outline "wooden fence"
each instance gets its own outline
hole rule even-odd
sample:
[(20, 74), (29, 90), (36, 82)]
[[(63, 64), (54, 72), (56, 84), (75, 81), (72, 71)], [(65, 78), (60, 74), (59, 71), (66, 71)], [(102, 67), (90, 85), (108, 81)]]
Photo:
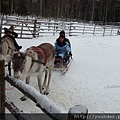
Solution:
[(120, 28), (119, 26), (112, 25), (108, 25), (102, 26), (103, 25), (94, 24), (74, 22), (70, 21), (71, 22), (60, 21), (41, 19), (35, 19), (21, 18), (23, 19), (12, 17), (1, 17), (0, 35), (1, 37), (4, 33), (4, 32), (3, 28), (5, 27), (9, 28), (12, 25), (16, 26), (15, 27), (15, 32), (19, 33), (18, 34), (18, 38), (29, 39), (35, 37), (39, 37), (47, 35), (56, 35), (58, 36), (60, 31), (65, 29), (66, 35), (73, 36), (81, 35), (82, 34), (87, 35), (87, 34), (107, 36), (112, 36), (116, 35)]
[(37, 29), (35, 21), (36, 20), (32, 21), (34, 20), (27, 21), (29, 20), (24, 20), (23, 18), (23, 20), (15, 18), (16, 19), (10, 18), (6, 18), (2, 17), (1, 20), (0, 32), (0, 36), (3, 36), (4, 34), (4, 27), (8, 28), (12, 25), (14, 25), (15, 29), (15, 32), (19, 33), (18, 34), (18, 38), (21, 38), (26, 39), (24, 38), (29, 39), (35, 37), (36, 37), (36, 29)]
[(56, 120), (75, 120), (77, 117), (77, 120), (85, 120), (87, 119), (87, 115), (88, 111), (87, 107), (82, 105), (77, 105), (71, 108), (70, 108), (68, 112), (66, 112), (62, 109), (59, 107), (54, 103), (47, 98), (47, 96), (41, 94), (34, 88), (26, 84), (20, 80), (17, 80), (7, 74), (5, 76), (5, 66), (4, 68), (5, 62), (3, 61), (4, 60), (0, 61), (0, 120), (5, 120), (5, 106), (8, 109), (17, 120), (30, 120), (32, 119), (28, 116), (24, 116), (24, 115), (23, 111), (19, 110), (19, 108), (15, 106), (15, 104), (9, 100), (7, 96), (5, 94), (5, 81), (9, 82), (11, 85), (15, 87), (20, 91), (34, 102), (36, 103), (36, 106), (40, 108), (43, 112), (44, 113), (50, 117), (51, 119)]

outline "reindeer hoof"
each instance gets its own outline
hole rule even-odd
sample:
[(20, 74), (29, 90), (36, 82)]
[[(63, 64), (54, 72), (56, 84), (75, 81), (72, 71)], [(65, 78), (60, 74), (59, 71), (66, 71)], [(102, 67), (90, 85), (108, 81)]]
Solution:
[(28, 99), (24, 96), (19, 99), (22, 101), (26, 101)]
[(50, 93), (48, 92), (44, 92), (44, 95), (48, 95)]
[(44, 84), (42, 87), (42, 90), (45, 90), (46, 86)]
[(42, 91), (43, 90), (46, 88), (42, 87)]
[(44, 95), (48, 95), (50, 91), (49, 90), (45, 90), (47, 91), (44, 91)]

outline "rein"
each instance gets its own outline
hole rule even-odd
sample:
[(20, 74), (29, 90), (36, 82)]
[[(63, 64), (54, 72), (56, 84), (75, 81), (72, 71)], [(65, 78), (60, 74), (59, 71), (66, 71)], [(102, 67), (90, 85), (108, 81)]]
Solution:
[(37, 60), (32, 60), (32, 62), (35, 62), (45, 65), (45, 63)]

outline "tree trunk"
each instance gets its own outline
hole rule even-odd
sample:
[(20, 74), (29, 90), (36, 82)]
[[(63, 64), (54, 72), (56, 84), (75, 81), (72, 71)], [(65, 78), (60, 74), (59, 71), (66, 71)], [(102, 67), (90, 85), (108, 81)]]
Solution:
[(5, 72), (5, 66), (4, 68), (5, 64), (5, 61), (3, 60), (1, 61), (0, 62), (0, 120), (5, 120), (5, 82), (4, 78)]
[(92, 11), (91, 21), (93, 22), (94, 18), (94, 14), (95, 6), (95, 0), (93, 0), (93, 4)]
[(10, 0), (10, 15), (14, 14), (13, 13), (13, 0)]
[(0, 1), (0, 15), (1, 13), (1, 0)]

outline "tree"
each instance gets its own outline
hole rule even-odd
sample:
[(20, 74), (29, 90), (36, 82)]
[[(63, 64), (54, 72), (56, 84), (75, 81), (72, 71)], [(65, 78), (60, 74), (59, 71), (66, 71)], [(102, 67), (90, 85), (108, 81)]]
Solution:
[(19, 0), (18, 7), (17, 11), (16, 12), (20, 15), (28, 15), (28, 11), (25, 3), (27, 1), (25, 0)]
[(0, 14), (1, 12), (1, 0), (0, 1)]
[(4, 14), (12, 14), (13, 9), (14, 10), (16, 14), (23, 15), (33, 15), (37, 17), (39, 16), (47, 18), (55, 18), (60, 19), (58, 18), (72, 19), (90, 21), (103, 21), (103, 25), (104, 24), (107, 22), (116, 21), (120, 21), (120, 0), (0, 0), (2, 6), (0, 11)]
[(10, 14), (11, 16), (13, 13), (13, 0), (9, 0), (9, 2)]

